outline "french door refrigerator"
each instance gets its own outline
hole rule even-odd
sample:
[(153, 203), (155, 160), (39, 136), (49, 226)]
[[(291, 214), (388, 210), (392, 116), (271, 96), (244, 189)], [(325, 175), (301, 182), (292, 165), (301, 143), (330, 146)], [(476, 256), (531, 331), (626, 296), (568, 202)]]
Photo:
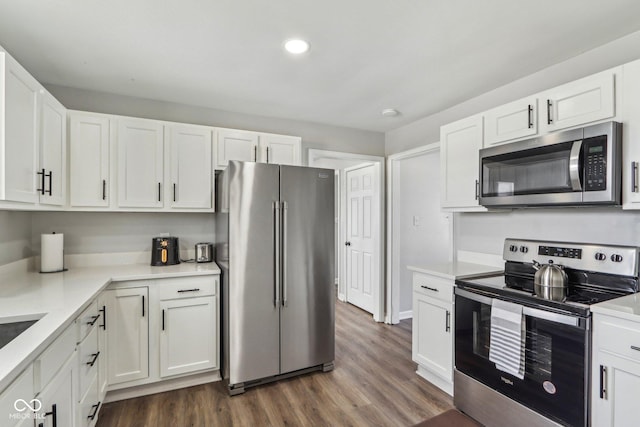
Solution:
[(217, 259), (222, 271), (222, 371), (231, 395), (243, 393), (247, 387), (320, 369), (326, 371), (333, 369), (335, 342), (334, 227), (334, 171), (324, 169), (231, 161), (226, 169), (218, 176), (216, 225)]

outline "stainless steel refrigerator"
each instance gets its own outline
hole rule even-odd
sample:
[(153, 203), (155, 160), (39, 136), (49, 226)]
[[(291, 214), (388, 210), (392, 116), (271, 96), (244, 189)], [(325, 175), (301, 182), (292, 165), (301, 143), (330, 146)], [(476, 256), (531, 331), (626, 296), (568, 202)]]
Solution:
[(226, 169), (217, 177), (216, 258), (222, 270), (222, 372), (232, 395), (242, 393), (247, 387), (319, 369), (327, 371), (333, 369), (335, 341), (334, 228), (334, 171), (324, 169), (231, 161)]

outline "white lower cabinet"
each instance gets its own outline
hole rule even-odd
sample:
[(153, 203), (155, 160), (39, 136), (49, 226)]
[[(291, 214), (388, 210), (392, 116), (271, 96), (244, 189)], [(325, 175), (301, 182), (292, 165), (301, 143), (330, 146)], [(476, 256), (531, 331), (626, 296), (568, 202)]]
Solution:
[(104, 299), (106, 307), (106, 336), (108, 384), (114, 385), (147, 378), (149, 374), (149, 346), (148, 287), (144, 286), (130, 288), (112, 289), (104, 291)]
[(600, 427), (628, 427), (637, 426), (638, 400), (640, 393), (640, 323), (604, 315), (594, 312), (593, 341), (592, 382), (591, 391), (592, 425)]
[(212, 296), (191, 298), (164, 301), (160, 302), (162, 328), (160, 335), (160, 376), (165, 377), (208, 369), (212, 369), (218, 367), (216, 343), (218, 316), (216, 297)]
[(30, 364), (11, 385), (0, 394), (0, 425), (8, 427), (13, 427), (31, 425), (33, 421), (32, 413), (28, 408), (20, 399), (27, 403), (31, 402), (35, 395), (33, 365)]
[(446, 392), (452, 394), (453, 382), (453, 305), (452, 300), (453, 282), (421, 273), (413, 272), (413, 314), (412, 337), (412, 360), (418, 364), (418, 374), (422, 376)]
[(37, 397), (41, 404), (41, 408), (37, 413), (36, 425), (39, 427), (68, 426), (72, 427), (75, 425), (76, 413), (76, 403), (75, 384), (77, 372), (77, 362), (75, 350), (51, 381), (44, 387), (42, 391)]

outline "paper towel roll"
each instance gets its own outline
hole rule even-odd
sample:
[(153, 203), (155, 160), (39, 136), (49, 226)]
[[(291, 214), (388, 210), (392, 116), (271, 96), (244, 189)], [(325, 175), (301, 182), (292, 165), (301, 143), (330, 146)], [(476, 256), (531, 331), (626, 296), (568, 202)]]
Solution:
[(64, 267), (64, 235), (55, 233), (51, 234), (41, 234), (41, 266), (40, 271), (44, 273), (51, 272), (63, 271)]

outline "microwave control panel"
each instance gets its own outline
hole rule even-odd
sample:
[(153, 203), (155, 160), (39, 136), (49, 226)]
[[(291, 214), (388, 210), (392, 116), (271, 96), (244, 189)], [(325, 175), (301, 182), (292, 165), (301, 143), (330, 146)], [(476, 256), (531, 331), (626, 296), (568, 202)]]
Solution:
[(606, 178), (607, 172), (607, 145), (606, 136), (584, 139), (583, 145), (584, 173), (584, 191), (599, 191), (606, 190), (607, 186)]

